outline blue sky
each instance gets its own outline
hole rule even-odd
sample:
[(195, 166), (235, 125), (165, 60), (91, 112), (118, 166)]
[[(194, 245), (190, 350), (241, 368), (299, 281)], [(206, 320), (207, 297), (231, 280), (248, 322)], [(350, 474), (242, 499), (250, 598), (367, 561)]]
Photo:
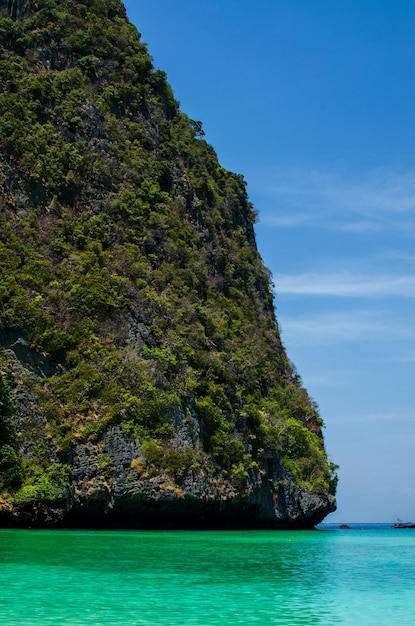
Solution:
[(256, 229), (259, 251), (274, 277), (277, 315), (285, 346), (311, 396), (316, 400), (326, 425), (325, 440), (330, 459), (339, 464), (338, 510), (326, 521), (393, 521), (396, 516), (415, 520), (415, 426), (413, 381), (415, 365), (415, 114), (415, 2), (407, 0), (332, 0), (197, 0), (154, 0), (150, 2), (125, 1), (128, 16), (142, 34), (157, 67), (165, 71), (184, 112), (203, 123), (207, 141), (214, 146), (223, 167), (245, 175), (251, 200), (260, 214)]

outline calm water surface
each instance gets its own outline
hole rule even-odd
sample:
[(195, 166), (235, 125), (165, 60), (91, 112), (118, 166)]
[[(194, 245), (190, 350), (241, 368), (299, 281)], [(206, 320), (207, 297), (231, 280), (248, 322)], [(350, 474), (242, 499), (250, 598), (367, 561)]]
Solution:
[(301, 626), (346, 624), (357, 626), (398, 624), (404, 626), (415, 625), (415, 530), (394, 530), (386, 526), (353, 527), (349, 530), (329, 529), (306, 532), (231, 532), (41, 531), (0, 530), (0, 624), (6, 626), (83, 626), (144, 625), (148, 626), (271, 625), (292, 625)]

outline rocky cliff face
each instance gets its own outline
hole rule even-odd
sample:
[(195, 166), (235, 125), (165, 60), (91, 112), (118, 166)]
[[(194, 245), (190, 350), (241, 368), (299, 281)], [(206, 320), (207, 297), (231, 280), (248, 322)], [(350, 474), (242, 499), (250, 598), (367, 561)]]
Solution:
[(327, 461), (318, 412), (286, 356), (274, 314), (269, 277), (255, 246), (254, 217), (242, 176), (223, 170), (201, 131), (201, 125), (181, 112), (163, 73), (155, 70), (120, 1), (84, 0), (0, 0), (0, 303), (1, 384), (0, 389), (0, 518), (4, 524), (127, 525), (138, 527), (312, 527), (334, 509), (335, 467)]

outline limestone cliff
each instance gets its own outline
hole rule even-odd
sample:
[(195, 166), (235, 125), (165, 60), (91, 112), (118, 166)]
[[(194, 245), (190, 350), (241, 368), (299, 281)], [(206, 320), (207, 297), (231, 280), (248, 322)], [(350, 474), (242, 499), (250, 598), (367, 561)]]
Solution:
[(243, 177), (222, 169), (211, 146), (204, 141), (201, 126), (181, 112), (163, 73), (154, 69), (149, 54), (118, 0), (0, 0), (0, 343), (1, 347), (0, 412), (0, 520), (5, 524), (36, 525), (130, 525), (136, 527), (311, 527), (335, 508), (335, 467), (326, 458), (319, 414), (287, 357), (278, 332), (268, 274), (257, 251), (254, 232), (255, 214), (246, 193)]

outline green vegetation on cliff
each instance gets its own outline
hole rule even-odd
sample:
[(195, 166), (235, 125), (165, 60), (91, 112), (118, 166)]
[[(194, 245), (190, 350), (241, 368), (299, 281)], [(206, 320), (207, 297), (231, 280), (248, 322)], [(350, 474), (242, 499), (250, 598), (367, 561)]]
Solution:
[[(8, 490), (14, 490), (19, 487), (23, 478), (22, 463), (17, 451), (17, 443), (12, 423), (12, 419), (14, 412), (14, 407), (10, 400), (10, 395), (8, 386), (3, 377), (3, 374), (0, 369), (0, 469), (0, 488), (1, 492)], [(0, 368), (2, 364), (0, 361)]]
[[(212, 148), (202, 137), (201, 125), (182, 114), (162, 71), (155, 70), (146, 48), (118, 0), (42, 0), (27, 2), (0, 2), (0, 310), (2, 329), (20, 329), (32, 349), (49, 362), (48, 375), (27, 382), (39, 405), (47, 437), (55, 446), (58, 458), (51, 461), (42, 449), (29, 460), (17, 457), (18, 445), (4, 425), (0, 431), (0, 487), (10, 497), (30, 501), (45, 476), (58, 474), (56, 492), (70, 482), (69, 464), (73, 441), (98, 441), (109, 427), (118, 423), (127, 434), (141, 441), (147, 469), (154, 472), (161, 467), (178, 482), (190, 466), (208, 467), (212, 462), (226, 471), (238, 492), (244, 492), (250, 469), (262, 467), (265, 459), (277, 452), (299, 485), (317, 493), (334, 492), (336, 479), (325, 455), (318, 412), (288, 360), (280, 339), (274, 312), (269, 276), (256, 249), (254, 231), (255, 213), (247, 197), (243, 176), (222, 169)], [(176, 449), (172, 443), (176, 411), (199, 419), (202, 447)], [(11, 412), (6, 386), (0, 388), (2, 419)], [(111, 461), (103, 457), (101, 471), (111, 474)], [(13, 465), (14, 478), (6, 478)]]

